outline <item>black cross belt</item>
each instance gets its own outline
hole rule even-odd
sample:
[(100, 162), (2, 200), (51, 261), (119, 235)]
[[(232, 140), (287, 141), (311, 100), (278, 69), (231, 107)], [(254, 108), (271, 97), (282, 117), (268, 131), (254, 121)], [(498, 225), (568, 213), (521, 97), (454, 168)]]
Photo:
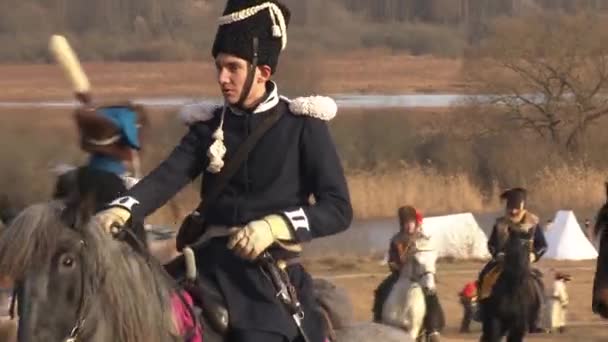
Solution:
[(286, 271), (277, 265), (277, 263), (269, 252), (264, 252), (259, 259), (261, 269), (270, 279), (276, 291), (276, 295), (281, 302), (283, 304), (294, 321), (300, 334), (305, 342), (310, 342), (310, 340), (303, 329), (302, 322), (304, 318), (304, 312), (298, 299), (296, 291), (290, 280)]

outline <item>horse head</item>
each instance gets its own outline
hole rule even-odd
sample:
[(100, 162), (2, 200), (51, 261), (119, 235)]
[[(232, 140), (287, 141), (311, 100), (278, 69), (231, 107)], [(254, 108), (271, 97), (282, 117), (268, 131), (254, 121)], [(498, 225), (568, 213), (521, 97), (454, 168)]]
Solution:
[(35, 342), (40, 341), (125, 341), (177, 341), (170, 306), (171, 285), (161, 272), (147, 259), (136, 253), (125, 243), (114, 239), (103, 231), (94, 220), (89, 220), (92, 210), (85, 200), (82, 205), (75, 207), (66, 206), (61, 202), (39, 204), (26, 208), (0, 236), (0, 273), (8, 273), (20, 283), (19, 306), (20, 332), (19, 341)]
[(0, 254), (2, 258), (0, 269), (15, 279), (20, 288), (19, 303), (19, 311), (21, 330), (19, 341), (65, 341), (78, 319), (76, 310), (71, 309), (85, 298), (83, 272), (85, 260), (83, 256), (84, 244), (79, 233), (73, 229), (68, 229), (65, 223), (60, 219), (63, 208), (62, 204), (55, 202), (51, 204), (40, 204), (31, 206), (22, 211), (0, 237)]
[(510, 274), (522, 275), (528, 272), (530, 265), (529, 254), (532, 249), (533, 230), (526, 231), (509, 228), (509, 236), (506, 242), (504, 250), (505, 255), (504, 270), (505, 273)]

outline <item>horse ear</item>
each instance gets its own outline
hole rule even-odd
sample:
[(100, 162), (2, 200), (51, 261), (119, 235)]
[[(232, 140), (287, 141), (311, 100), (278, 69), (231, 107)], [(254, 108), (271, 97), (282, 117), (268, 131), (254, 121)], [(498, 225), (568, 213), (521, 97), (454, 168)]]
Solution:
[(75, 228), (78, 227), (83, 227), (91, 218), (94, 215), (96, 207), (96, 202), (93, 194), (88, 194), (81, 198), (77, 208), (75, 224)]

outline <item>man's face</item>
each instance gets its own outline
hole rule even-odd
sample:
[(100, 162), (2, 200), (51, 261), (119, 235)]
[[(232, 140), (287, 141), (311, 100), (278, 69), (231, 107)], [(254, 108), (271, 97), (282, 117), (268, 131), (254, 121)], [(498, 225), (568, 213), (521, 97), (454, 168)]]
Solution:
[(402, 228), (403, 231), (408, 234), (413, 234), (416, 230), (417, 226), (415, 221), (410, 220), (403, 223)]
[[(238, 102), (244, 89), (248, 74), (249, 64), (246, 60), (229, 54), (219, 53), (215, 61), (216, 65), (218, 83), (223, 96), (226, 102), (231, 105), (236, 105)], [(269, 78), (271, 72), (269, 66), (258, 66), (255, 71), (254, 80), (249, 94), (244, 103), (245, 107), (248, 103), (254, 102), (264, 94), (265, 90), (265, 83)]]
[(520, 206), (512, 205), (507, 205), (506, 211), (509, 216), (514, 219), (519, 218), (524, 211), (524, 203), (522, 202), (518, 205)]

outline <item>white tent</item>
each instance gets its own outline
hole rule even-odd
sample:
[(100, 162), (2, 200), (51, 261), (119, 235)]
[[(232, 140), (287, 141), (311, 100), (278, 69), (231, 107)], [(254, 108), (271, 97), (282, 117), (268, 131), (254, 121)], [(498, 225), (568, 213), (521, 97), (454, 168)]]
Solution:
[(597, 258), (598, 254), (594, 247), (584, 234), (573, 212), (571, 211), (562, 210), (558, 211), (553, 222), (549, 225), (548, 230), (545, 235), (548, 245), (548, 249), (543, 258), (549, 259), (570, 260), (585, 260)]
[(452, 257), (458, 259), (485, 259), (490, 257), (487, 247), (487, 238), (471, 213), (462, 213), (458, 214), (424, 218), (423, 225), (424, 232), (431, 237), (432, 242), (437, 249), (439, 257)]

